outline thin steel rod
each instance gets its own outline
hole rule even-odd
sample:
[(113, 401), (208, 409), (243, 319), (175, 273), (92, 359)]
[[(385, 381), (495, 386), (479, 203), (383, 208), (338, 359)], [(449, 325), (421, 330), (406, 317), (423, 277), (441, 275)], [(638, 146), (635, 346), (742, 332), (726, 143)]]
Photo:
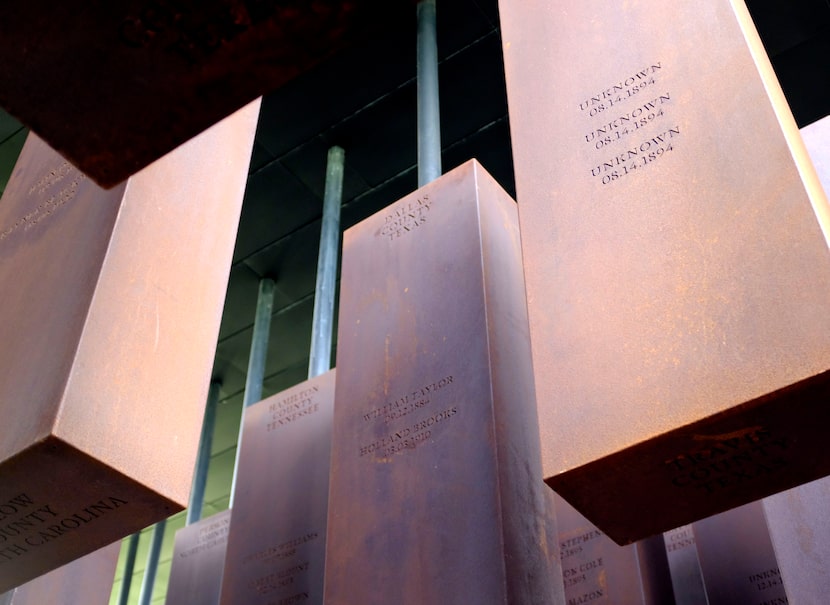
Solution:
[(271, 319), (273, 309), (275, 282), (269, 278), (262, 278), (259, 283), (256, 312), (246, 378), (245, 391), (243, 398), (243, 407), (246, 408), (261, 400), (268, 344), (269, 340)]
[(136, 532), (127, 539), (127, 551), (119, 594), (117, 602), (118, 605), (127, 605), (129, 598), (138, 547), (139, 543), (140, 533)]
[(150, 605), (157, 572), (159, 559), (165, 531), (166, 524), (166, 520), (162, 520), (155, 525), (153, 529), (151, 542), (145, 571), (138, 600), (138, 605)]
[(336, 145), (328, 150), (323, 212), (312, 323), (312, 336), (308, 375), (311, 379), (331, 369), (331, 355), (335, 304), (336, 278), (339, 252), (340, 220), (345, 151)]
[(438, 63), (436, 21), (436, 0), (420, 0), (417, 5), (417, 72), (418, 162), (418, 183), (421, 187), (441, 176), (441, 148), (438, 73)]
[(197, 457), (186, 520), (187, 526), (201, 519), (208, 471), (211, 454), (213, 435), (215, 427), (216, 411), (222, 382), (213, 381), (210, 385), (205, 410)]
[(266, 360), (274, 298), (275, 282), (269, 278), (262, 278), (259, 283), (256, 311), (243, 400), (243, 406), (238, 437), (230, 497), (230, 505), (233, 505), (237, 480), (238, 463), (244, 423), (245, 410), (262, 399), (262, 393)]

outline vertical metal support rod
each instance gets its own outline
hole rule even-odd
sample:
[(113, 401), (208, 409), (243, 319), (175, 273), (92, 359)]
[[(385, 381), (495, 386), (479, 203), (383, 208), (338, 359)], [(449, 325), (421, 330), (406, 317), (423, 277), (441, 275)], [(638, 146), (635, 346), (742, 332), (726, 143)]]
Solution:
[(140, 535), (137, 531), (128, 538), (127, 551), (121, 585), (117, 602), (118, 605), (127, 605), (131, 587)]
[(230, 504), (233, 505), (237, 480), (238, 463), (244, 423), (245, 409), (261, 400), (268, 344), (270, 333), (270, 326), (274, 300), (275, 282), (269, 278), (262, 278), (259, 283), (256, 311), (244, 393), (242, 415), (240, 419), (240, 424), (230, 497)]
[(202, 514), (207, 476), (211, 453), (217, 406), (221, 387), (221, 382), (214, 381), (210, 384), (204, 416), (192, 486), (185, 525), (189, 525), (201, 519)]
[(166, 526), (166, 520), (162, 520), (155, 525), (153, 529), (151, 542), (145, 572), (140, 590), (138, 604), (141, 605), (150, 605), (155, 581), (158, 564)]
[(438, 63), (436, 21), (436, 0), (420, 0), (417, 5), (417, 79), (418, 149), (418, 183), (420, 187), (438, 178), (441, 174), (441, 146), (438, 79)]
[(267, 350), (269, 340), (275, 288), (275, 281), (269, 278), (261, 278), (259, 286), (253, 331), (243, 399), (243, 408), (246, 408), (261, 400)]
[(334, 314), (334, 308), (339, 247), (340, 219), (345, 152), (341, 147), (333, 146), (328, 150), (323, 211), (312, 324), (312, 337), (309, 364), (308, 377), (313, 378), (329, 370), (331, 366), (331, 355)]

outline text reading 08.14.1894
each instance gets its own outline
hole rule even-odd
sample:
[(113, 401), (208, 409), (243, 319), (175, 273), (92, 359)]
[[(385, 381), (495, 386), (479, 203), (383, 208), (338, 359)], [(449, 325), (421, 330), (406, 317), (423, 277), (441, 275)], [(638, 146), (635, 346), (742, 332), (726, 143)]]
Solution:
[[(591, 177), (607, 185), (645, 168), (674, 150), (677, 139), (680, 135), (680, 126), (669, 121), (672, 104), (671, 92), (647, 93), (656, 89), (663, 67), (661, 62), (656, 62), (589, 97), (579, 104), (579, 111), (592, 122), (596, 123), (584, 137), (584, 143), (603, 153), (590, 166)], [(612, 149), (627, 142), (626, 148), (622, 151)]]

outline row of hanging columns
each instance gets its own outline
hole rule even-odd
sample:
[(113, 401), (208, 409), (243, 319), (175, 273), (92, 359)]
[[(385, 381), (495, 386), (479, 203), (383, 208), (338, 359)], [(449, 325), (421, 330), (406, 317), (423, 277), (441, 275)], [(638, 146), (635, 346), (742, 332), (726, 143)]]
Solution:
[[(334, 145), (328, 152), (320, 248), (318, 262), (318, 269), (312, 325), (312, 344), (309, 362), (309, 376), (315, 376), (329, 369), (333, 326), (335, 286), (339, 240), (339, 223), (344, 165), (344, 150)], [(245, 410), (262, 399), (262, 394), (274, 296), (275, 282), (269, 278), (262, 278), (259, 285), (256, 313), (243, 402), (243, 406), (230, 499), (231, 509), (235, 498), (239, 455), (239, 444), (243, 438), (242, 431)]]
[[(329, 150), (327, 170), (323, 221), (313, 323), (313, 339), (308, 372), (323, 373), (330, 367), (339, 238), (339, 219), (342, 191), (344, 152), (339, 146)], [(242, 442), (245, 411), (262, 399), (262, 395), (276, 284), (273, 279), (265, 277), (260, 279), (248, 367), (231, 492), (230, 504), (232, 509), (236, 494), (240, 446)], [(187, 526), (200, 519), (206, 477), (220, 384), (216, 382), (212, 384), (197, 462), (190, 502)], [(145, 574), (142, 595), (152, 595), (155, 570), (158, 564), (158, 556), (152, 557), (152, 549)]]
[[(245, 409), (242, 432), (244, 436), (237, 444), (237, 480), (230, 512), (219, 600), (224, 603), (260, 602), (263, 596), (257, 587), (257, 578), (272, 577), (286, 568), (303, 571), (284, 584), (275, 584), (266, 598), (271, 602), (294, 602), (297, 594), (310, 603), (319, 603), (322, 597), (329, 463), (330, 418), (334, 392), (334, 370), (330, 371), (339, 237), (339, 224), (344, 152), (336, 147), (329, 150), (311, 331), (308, 379), (275, 393)], [(319, 538), (287, 550), (278, 558), (252, 563), (252, 557), (293, 535), (300, 527)]]
[[(328, 152), (323, 216), (314, 309), (311, 350), (309, 360), (309, 378), (322, 374), (330, 368), (340, 224), (340, 214), (345, 153), (341, 147), (333, 146)], [(441, 152), (436, 19), (436, 0), (421, 0), (417, 6), (418, 154), (419, 187), (441, 175)], [(264, 278), (260, 280), (250, 357), (243, 400), (242, 419), (246, 408), (261, 400), (275, 286), (274, 279)], [(139, 600), (139, 605), (150, 605), (164, 530), (157, 525), (154, 529)], [(239, 450), (243, 423), (241, 419), (231, 490), (230, 503), (232, 508), (235, 493)], [(126, 567), (118, 605), (126, 605), (129, 597), (130, 584)], [(188, 525), (201, 517), (201, 501), (197, 513), (188, 511)], [(137, 548), (138, 539), (138, 534), (130, 539), (129, 549)], [(202, 463), (203, 448), (201, 444), (199, 462)], [(201, 499), (204, 494), (204, 483), (201, 484)], [(206, 409), (206, 421), (213, 422), (209, 417)], [(203, 427), (203, 439), (207, 428)], [(218, 385), (215, 390), (218, 399)]]
[[(243, 400), (242, 418), (244, 419), (244, 410), (261, 399), (274, 298), (275, 284), (274, 280), (266, 277), (261, 279), (259, 284), (256, 311)], [(186, 524), (190, 525), (201, 518), (215, 419), (216, 408), (221, 383), (212, 381), (210, 389), (201, 438)], [(152, 532), (151, 543), (138, 601), (139, 605), (150, 605), (164, 536), (166, 521), (161, 521), (155, 525)], [(118, 605), (127, 604), (129, 595), (129, 585), (122, 585), (122, 600)], [(236, 463), (235, 461), (230, 502), (232, 506), (236, 481)], [(240, 432), (237, 443), (242, 440), (242, 422), (240, 422)]]
[[(251, 347), (243, 403), (243, 418), (245, 408), (261, 399), (262, 387), (269, 336), (275, 286), (274, 280), (267, 278), (261, 278), (259, 285)], [(210, 387), (201, 437), (186, 523), (188, 526), (201, 518), (216, 412), (221, 383), (213, 381)], [(139, 605), (150, 605), (166, 526), (166, 519), (154, 525), (146, 566), (138, 599)], [(126, 605), (129, 598), (130, 584), (126, 566), (118, 605)], [(231, 491), (231, 504), (236, 480), (236, 467), (235, 465)], [(133, 549), (133, 538), (137, 549), (138, 535), (132, 537), (128, 548)]]

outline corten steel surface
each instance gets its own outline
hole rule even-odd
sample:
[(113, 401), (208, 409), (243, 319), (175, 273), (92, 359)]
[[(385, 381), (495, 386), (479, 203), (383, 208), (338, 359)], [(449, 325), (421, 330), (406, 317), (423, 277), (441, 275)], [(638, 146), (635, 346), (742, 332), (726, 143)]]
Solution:
[(325, 589), (326, 605), (516, 603), (555, 604), (547, 563), (545, 504), (541, 473), (515, 202), (472, 160), (405, 197), (345, 232), (341, 284)]
[(0, 591), (13, 587), (182, 509), (187, 503), (230, 262), (259, 106), (253, 103), (113, 190), (101, 190), (32, 134), (27, 141), (0, 204), (0, 283), (4, 284), (0, 334), (0, 528)]
[[(640, 544), (620, 546), (615, 543), (560, 497), (554, 494), (558, 540), (563, 570), (563, 579), (565, 594), (568, 603), (589, 603), (616, 605), (667, 605), (673, 602), (670, 585), (668, 592), (655, 590), (654, 574), (648, 573), (646, 562), (641, 560)], [(665, 576), (666, 582), (670, 583), (667, 568), (655, 570)]]
[(675, 605), (672, 582), (668, 560), (662, 535), (654, 535), (639, 541), (636, 545), (641, 576), (645, 603)]
[(664, 533), (663, 537), (676, 605), (706, 605), (705, 591), (697, 551), (693, 529), (691, 523)]
[(173, 554), (165, 603), (172, 605), (217, 605), (226, 557), (231, 510), (226, 510), (184, 527), (176, 532)]
[(830, 522), (828, 510), (830, 499), (830, 479), (824, 478), (786, 491), (764, 499), (763, 506), (782, 581), (791, 605), (806, 605), (826, 602), (830, 593), (830, 577), (827, 572), (830, 567)]
[(771, 541), (763, 508), (761, 502), (753, 502), (692, 524), (704, 583), (709, 605), (733, 605), (737, 603), (786, 603), (786, 594)]
[(0, 597), (0, 605), (105, 605), (109, 603), (121, 545), (120, 540), (84, 556), (48, 573), (36, 578)]
[(305, 603), (322, 605), (333, 407), (336, 370), (331, 370), (253, 405), (246, 410), (228, 547), (219, 604), (267, 605), (274, 603)]
[(544, 550), (549, 562), (548, 575), (552, 585), (554, 603), (567, 603), (565, 596), (563, 577), (562, 556), (560, 545), (558, 525), (556, 517), (556, 503), (559, 498), (552, 490), (545, 490), (546, 518), (545, 523), (545, 546)]
[[(763, 503), (771, 538), (790, 605), (796, 605), (825, 602), (830, 594), (830, 575), (826, 572), (830, 565), (830, 524), (828, 504), (830, 500), (830, 479), (824, 478), (766, 498)], [(801, 129), (801, 134), (825, 190), (830, 190), (830, 116)]]
[(90, 2), (86, 0), (4, 0), (0, 5), (0, 104), (101, 185), (111, 187), (255, 98), (282, 85), (340, 49), (395, 19), (407, 17), (414, 21), (414, 2), (390, 2), (383, 0), (121, 0), (117, 2)]
[(828, 204), (742, 1), (708, 0), (692, 4), (641, 0), (612, 5), (595, 0), (568, 4), (519, 0), (500, 0), (509, 107), (546, 482), (618, 543), (628, 543), (830, 473), (824, 428), (830, 419), (830, 253), (819, 221), (827, 227)]

